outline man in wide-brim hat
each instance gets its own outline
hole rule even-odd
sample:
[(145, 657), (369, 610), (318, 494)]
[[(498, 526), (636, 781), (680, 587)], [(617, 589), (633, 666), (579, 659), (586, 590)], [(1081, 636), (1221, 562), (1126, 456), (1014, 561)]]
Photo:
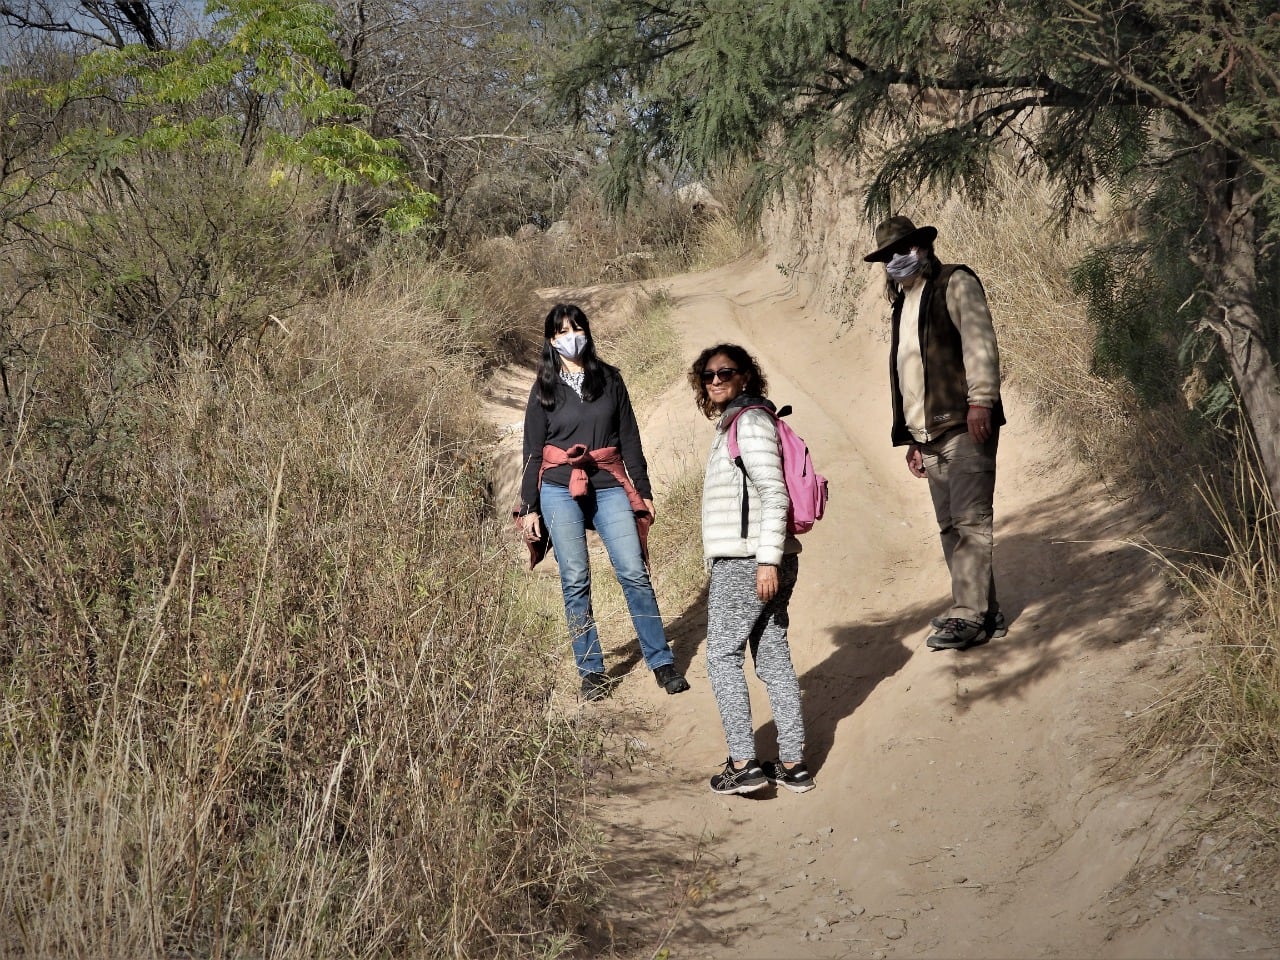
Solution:
[(864, 257), (864, 262), (886, 262), (890, 260), (892, 251), (899, 248), (923, 247), (931, 250), (933, 243), (937, 236), (937, 229), (932, 226), (916, 227), (910, 219), (904, 216), (894, 216), (880, 224), (876, 231), (877, 249)]
[(890, 370), (894, 445), (907, 445), (906, 463), (912, 476), (928, 479), (944, 554), (951, 576), (952, 603), (948, 610), (934, 619), (927, 645), (933, 649), (966, 649), (1008, 632), (998, 603), (992, 566), (994, 492), (999, 428), (1006, 422), (1001, 401), (998, 345), (983, 287), (976, 274), (966, 265), (940, 263), (932, 248), (938, 232), (933, 226), (918, 227), (906, 216), (893, 216), (876, 227), (876, 249), (863, 260), (884, 264), (887, 297), (892, 304)]

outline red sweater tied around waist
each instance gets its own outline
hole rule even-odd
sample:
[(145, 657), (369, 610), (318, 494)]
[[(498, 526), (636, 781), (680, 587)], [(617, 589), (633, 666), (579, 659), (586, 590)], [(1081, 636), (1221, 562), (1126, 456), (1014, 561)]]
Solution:
[[(586, 496), (590, 490), (587, 470), (592, 466), (609, 472), (624, 490), (635, 514), (638, 535), (640, 540), (642, 557), (647, 569), (649, 561), (647, 542), (648, 532), (654, 519), (627, 475), (618, 447), (606, 447), (588, 451), (584, 444), (578, 444), (566, 450), (552, 445), (543, 446), (542, 463), (539, 473), (539, 487), (546, 468), (568, 464), (573, 467), (568, 488), (571, 496), (577, 498)], [(531, 570), (544, 558), (549, 547), (549, 533), (544, 519), (539, 540), (528, 543)], [(518, 518), (520, 514), (517, 509), (513, 514)], [(588, 520), (588, 527), (594, 528)]]

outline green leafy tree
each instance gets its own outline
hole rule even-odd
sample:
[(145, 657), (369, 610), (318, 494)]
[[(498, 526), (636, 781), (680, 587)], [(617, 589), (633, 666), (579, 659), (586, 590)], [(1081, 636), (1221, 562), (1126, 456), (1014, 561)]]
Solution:
[(429, 215), (436, 198), (412, 183), (395, 140), (375, 138), (358, 122), (364, 111), (350, 91), (333, 82), (341, 61), (332, 36), (335, 26), (331, 7), (307, 0), (225, 0), (209, 5), (210, 33), (175, 50), (157, 51), (141, 45), (101, 49), (83, 59), (78, 76), (66, 91), (71, 98), (104, 99), (124, 97), (128, 110), (146, 117), (148, 123), (137, 135), (118, 141), (106, 127), (79, 131), (83, 150), (180, 149), (195, 145), (203, 150), (236, 148), (250, 161), (260, 150), (277, 161), (309, 170), (331, 181), (395, 188), (402, 198), (388, 210), (388, 222), (399, 228), (417, 227)]
[[(60, 406), (50, 385), (77, 382), (50, 372), (78, 342), (89, 342), (105, 364), (165, 364), (189, 349), (223, 361), (244, 341), (260, 337), (298, 302), (335, 248), (321, 236), (338, 219), (323, 195), (355, 184), (379, 201), (371, 219), (378, 229), (413, 230), (435, 218), (435, 197), (410, 178), (398, 141), (369, 134), (364, 109), (350, 91), (332, 82), (338, 62), (332, 11), (324, 4), (286, 0), (233, 0), (208, 8), (201, 34), (169, 49), (139, 42), (117, 45), (27, 25), (0, 70), (0, 431), (11, 431)], [(127, 406), (128, 390), (113, 391), (110, 403)]]
[(1152, 244), (1171, 235), (1154, 206), (1135, 203), (1137, 263), (1156, 284), (1193, 286), (1177, 312), (1187, 330), (1208, 329), (1215, 335), (1252, 430), (1274, 501), (1280, 504), (1280, 383), (1275, 364), (1277, 310), (1266, 291), (1276, 270), (1273, 248), (1280, 205), (1280, 6), (1272, 0), (767, 0), (748, 5), (726, 0), (602, 0), (565, 4), (581, 40), (555, 71), (559, 93), (611, 138), (614, 196), (622, 202), (650, 165), (674, 160), (701, 169), (729, 159), (750, 158), (756, 172), (755, 200), (806, 175), (824, 155), (871, 164), (865, 206), (871, 219), (896, 210), (922, 184), (978, 202), (990, 199), (995, 161), (1009, 156), (1056, 185), (1064, 226), (1103, 191), (1135, 200), (1175, 187), (1182, 200), (1183, 269), (1177, 277), (1164, 272)]
[[(150, 43), (102, 44), (75, 58), (72, 75), (42, 75), (9, 65), (0, 72), (0, 100), (9, 108), (4, 119), (9, 130), (41, 129), (40, 141), (14, 139), (14, 144), (31, 148), (22, 156), (6, 151), (6, 165), (0, 172), (0, 201), (78, 189), (105, 175), (126, 176), (130, 165), (168, 153), (239, 154), (245, 166), (264, 160), (278, 165), (277, 179), (300, 171), (337, 183), (370, 185), (383, 191), (382, 221), (396, 229), (415, 229), (432, 216), (437, 198), (410, 178), (398, 141), (373, 136), (362, 122), (366, 111), (351, 92), (336, 82), (342, 62), (333, 38), (336, 28), (331, 7), (308, 0), (221, 0), (206, 7), (205, 33), (177, 47), (158, 49)], [(56, 37), (48, 26), (35, 25), (24, 29)], [(28, 174), (39, 166), (45, 175), (36, 180)]]

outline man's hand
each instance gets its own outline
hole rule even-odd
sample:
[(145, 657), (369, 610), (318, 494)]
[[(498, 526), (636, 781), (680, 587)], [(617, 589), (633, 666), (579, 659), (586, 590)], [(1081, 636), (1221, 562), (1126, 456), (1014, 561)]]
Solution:
[(906, 462), (910, 473), (917, 478), (923, 478), (927, 475), (924, 467), (923, 458), (923, 454), (919, 446), (915, 443), (911, 443), (908, 448), (906, 456)]
[(535, 512), (531, 512), (521, 518), (521, 522), (524, 539), (529, 542), (537, 542), (541, 537), (541, 532), (540, 515)]
[(756, 578), (757, 592), (759, 599), (764, 603), (768, 603), (778, 593), (778, 571), (776, 567), (771, 565), (758, 565)]
[(643, 502), (652, 520), (656, 521), (656, 511), (653, 500), (649, 499), (643, 499)]
[(968, 409), (967, 422), (969, 434), (975, 443), (980, 445), (985, 443), (992, 435), (992, 414), (990, 408), (980, 406), (970, 405)]

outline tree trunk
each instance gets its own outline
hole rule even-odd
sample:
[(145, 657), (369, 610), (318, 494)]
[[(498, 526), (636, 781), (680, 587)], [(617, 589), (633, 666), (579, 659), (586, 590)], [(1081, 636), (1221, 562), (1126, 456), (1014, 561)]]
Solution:
[(1253, 433), (1272, 506), (1280, 506), (1280, 377), (1269, 349), (1257, 307), (1257, 243), (1255, 218), (1246, 183), (1235, 177), (1229, 182), (1216, 184), (1210, 195), (1208, 225), (1218, 250), (1218, 274), (1207, 321), (1217, 335), (1229, 361), (1248, 423)]

